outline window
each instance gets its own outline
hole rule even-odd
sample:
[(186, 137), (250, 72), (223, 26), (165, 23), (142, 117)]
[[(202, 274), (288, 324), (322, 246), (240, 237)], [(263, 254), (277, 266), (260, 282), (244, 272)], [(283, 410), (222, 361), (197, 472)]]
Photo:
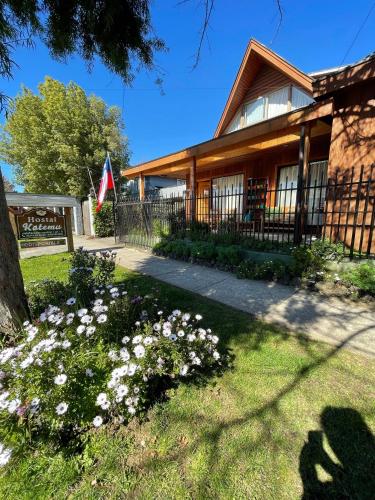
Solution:
[(268, 95), (268, 107), (267, 118), (271, 118), (288, 112), (288, 103), (289, 87), (285, 87)]
[(240, 219), (242, 218), (243, 196), (243, 188), (244, 178), (243, 174), (216, 178), (212, 180), (212, 205), (213, 211), (221, 215), (234, 216)]
[(264, 116), (264, 99), (265, 98), (261, 97), (244, 105), (244, 118), (245, 126), (252, 125), (250, 124), (256, 123), (263, 120)]
[(250, 126), (263, 120), (272, 118), (288, 112), (311, 104), (314, 100), (308, 94), (294, 86), (287, 86), (253, 100), (248, 102), (241, 106), (227, 128), (226, 133), (233, 132), (247, 126)]
[(308, 105), (312, 103), (313, 99), (308, 95), (304, 92), (293, 86), (292, 89), (291, 108), (292, 110), (300, 108)]
[(234, 118), (227, 129), (226, 132), (227, 133), (233, 132), (241, 128), (241, 110), (237, 112)]
[(279, 171), (279, 176), (277, 190), (278, 188), (277, 197), (277, 205), (281, 210), (281, 208), (286, 211), (295, 206), (296, 200), (296, 193), (298, 177), (298, 166), (289, 166), (285, 167), (281, 167)]

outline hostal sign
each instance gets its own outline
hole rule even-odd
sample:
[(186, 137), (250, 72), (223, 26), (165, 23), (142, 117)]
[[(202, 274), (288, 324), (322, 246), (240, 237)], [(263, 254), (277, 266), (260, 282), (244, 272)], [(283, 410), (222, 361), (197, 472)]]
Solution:
[(17, 229), (18, 233), (18, 239), (31, 239), (50, 238), (65, 237), (66, 235), (65, 217), (47, 209), (36, 208), (36, 209), (29, 210), (22, 214), (16, 216)]

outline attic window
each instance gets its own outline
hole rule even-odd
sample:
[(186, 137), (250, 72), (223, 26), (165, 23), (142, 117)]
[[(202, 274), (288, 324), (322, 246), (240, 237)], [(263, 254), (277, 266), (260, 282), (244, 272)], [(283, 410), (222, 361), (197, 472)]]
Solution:
[(242, 105), (227, 128), (225, 133), (229, 133), (265, 120), (284, 114), (288, 112), (308, 105), (314, 102), (311, 96), (296, 87), (290, 85), (281, 88), (273, 92), (261, 96), (254, 100), (246, 102)]

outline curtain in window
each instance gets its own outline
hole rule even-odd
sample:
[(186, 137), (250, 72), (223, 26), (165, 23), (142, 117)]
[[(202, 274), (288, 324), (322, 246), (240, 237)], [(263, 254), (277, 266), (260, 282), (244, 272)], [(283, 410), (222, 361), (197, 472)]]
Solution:
[(229, 125), (226, 130), (226, 133), (234, 132), (235, 131), (239, 129), (240, 129), (241, 121), (241, 111), (242, 110), (238, 111), (233, 119)]
[(296, 192), (298, 176), (298, 166), (289, 166), (280, 168), (279, 173), (279, 177), (277, 197), (277, 206), (284, 211), (288, 211), (294, 207), (296, 202)]
[(245, 105), (245, 110), (244, 108), (245, 116), (245, 123), (247, 126), (255, 123), (260, 121), (264, 119), (264, 99), (263, 97), (253, 101), (252, 101)]
[(234, 217), (238, 220), (242, 220), (243, 202), (243, 186), (244, 178), (242, 173), (238, 175), (216, 178), (212, 180), (212, 206), (215, 213), (219, 214), (225, 218)]
[(300, 108), (308, 105), (313, 102), (313, 99), (308, 95), (302, 91), (297, 88), (293, 86), (292, 89), (292, 93), (291, 108), (292, 110)]
[(272, 93), (268, 95), (268, 118), (271, 118), (287, 112), (288, 108), (288, 97), (289, 89), (290, 88), (286, 87)]

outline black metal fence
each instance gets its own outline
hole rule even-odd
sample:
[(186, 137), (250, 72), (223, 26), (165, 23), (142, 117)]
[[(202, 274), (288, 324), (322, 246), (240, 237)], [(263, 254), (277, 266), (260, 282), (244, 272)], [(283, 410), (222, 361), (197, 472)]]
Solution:
[(315, 178), (313, 182), (309, 179), (300, 185), (286, 178), (273, 189), (263, 182), (251, 182), (246, 192), (235, 186), (226, 187), (225, 190), (209, 190), (196, 196), (187, 193), (176, 196), (162, 197), (155, 193), (147, 193), (144, 199), (125, 197), (119, 199), (116, 212), (117, 222), (117, 235), (120, 242), (143, 247), (151, 247), (164, 236), (187, 233), (195, 228), (216, 235), (231, 235), (233, 241), (245, 238), (268, 242), (268, 247), (277, 249), (304, 244), (308, 245), (317, 238), (323, 238), (335, 243), (341, 243), (345, 252), (352, 258), (356, 255), (370, 258), (375, 255), (375, 188), (374, 165), (365, 171), (363, 167), (356, 178), (354, 168), (345, 175), (337, 174), (334, 178), (326, 179), (322, 171), (320, 178)]

